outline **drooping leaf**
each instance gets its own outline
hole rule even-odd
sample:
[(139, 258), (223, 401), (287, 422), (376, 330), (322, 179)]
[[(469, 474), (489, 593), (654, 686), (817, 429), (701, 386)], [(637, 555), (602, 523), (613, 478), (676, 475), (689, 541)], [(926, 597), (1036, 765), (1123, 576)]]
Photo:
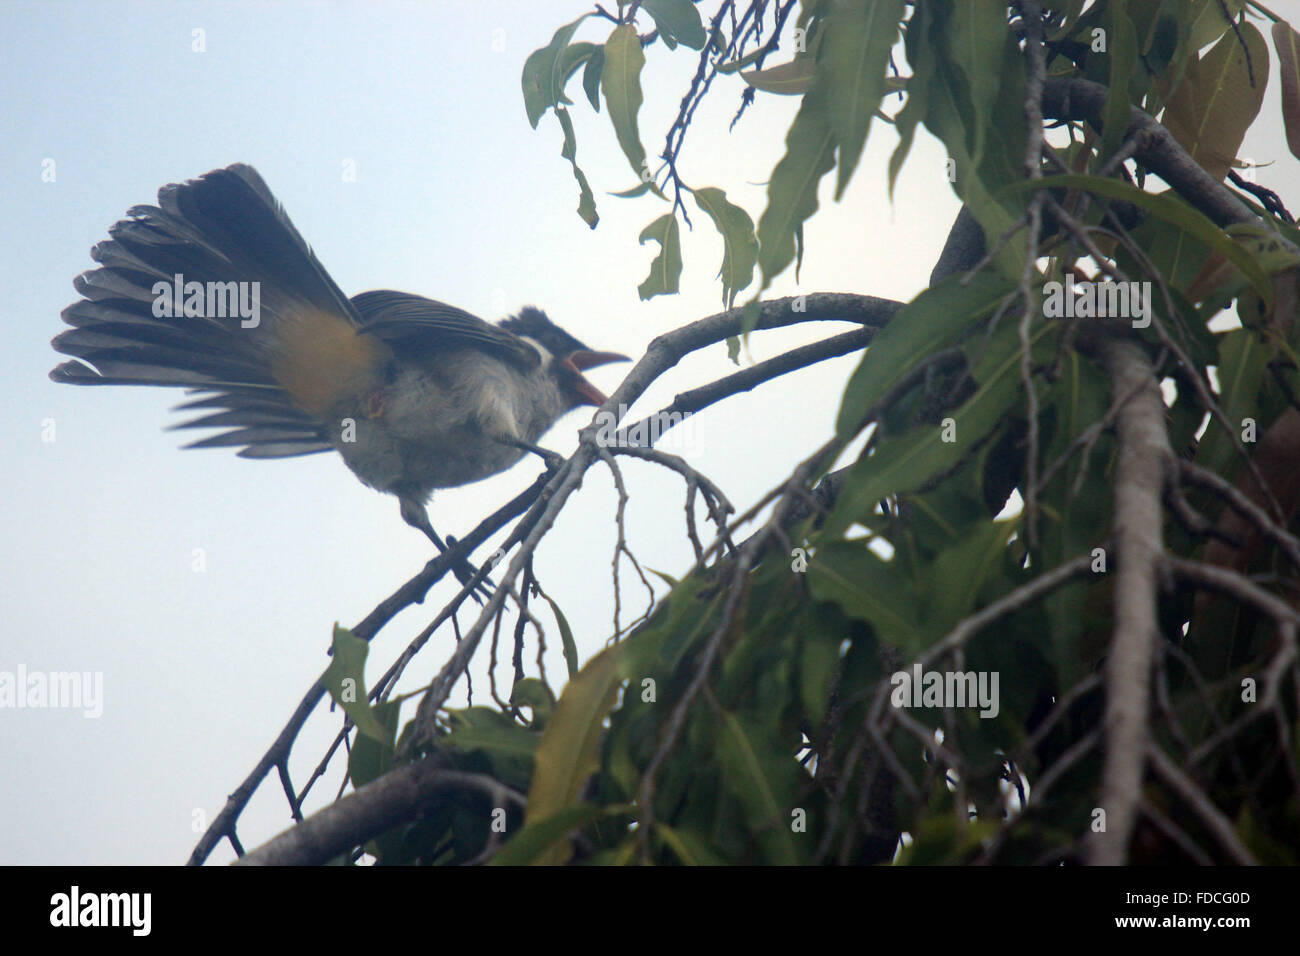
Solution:
[(720, 273), (723, 285), (723, 303), (728, 308), (732, 307), (737, 293), (752, 282), (758, 251), (753, 221), (743, 208), (728, 201), (723, 190), (713, 187), (696, 189), (693, 194), (697, 204), (713, 221), (724, 242), (724, 255)]
[(870, 408), (904, 375), (925, 357), (953, 342), (976, 319), (991, 312), (1013, 287), (1009, 281), (991, 272), (979, 272), (964, 282), (963, 276), (954, 276), (926, 290), (905, 306), (875, 338), (848, 383), (837, 420), (838, 433), (845, 435), (858, 428)]
[(1288, 146), (1294, 156), (1300, 159), (1300, 35), (1286, 22), (1274, 23), (1271, 31), (1279, 62), (1282, 102), (1282, 112)]
[(321, 679), (334, 699), (358, 728), (359, 732), (391, 748), (394, 742), (393, 729), (384, 726), (370, 706), (364, 676), (364, 670), (369, 648), (368, 642), (356, 637), (347, 629), (336, 624), (334, 629), (332, 659)]
[(534, 819), (530, 813), (523, 828), (517, 833), (492, 857), (490, 864), (496, 866), (557, 865), (565, 863), (571, 855), (571, 848), (563, 842), (570, 833), (589, 822), (611, 813), (614, 809), (590, 804), (582, 804), (565, 808), (543, 819)]
[(580, 198), (577, 210), (580, 217), (593, 229), (597, 226), (599, 219), (595, 204), (594, 196), (585, 174), (576, 162), (576, 138), (572, 120), (567, 109), (557, 105), (555, 112), (560, 121), (564, 137), (561, 156), (570, 161), (575, 179), (580, 188)]
[(773, 170), (768, 187), (768, 204), (758, 223), (759, 258), (764, 288), (795, 259), (796, 232), (818, 209), (817, 189), (822, 178), (834, 165), (835, 142), (824, 96), (818, 92), (819, 88), (804, 96), (801, 107), (786, 136), (786, 153)]
[(692, 49), (702, 50), (706, 41), (706, 35), (703, 23), (698, 10), (690, 0), (643, 0), (641, 8), (653, 18), (660, 35), (671, 48), (673, 43), (678, 42)]
[(544, 595), (554, 614), (561, 636), (563, 652), (569, 677), (573, 678), (579, 671), (579, 662), (576, 644), (570, 625), (556, 602), (548, 596)]
[(825, 23), (825, 33), (817, 57), (818, 83), (826, 83), (828, 111), (838, 147), (838, 168), (835, 198), (840, 200), (856, 167), (865, 144), (872, 119), (879, 107), (886, 88), (885, 81), (890, 52), (898, 35), (898, 25), (904, 14), (904, 0), (878, 0), (872, 3), (847, 3), (834, 6)]
[(909, 651), (921, 650), (916, 613), (922, 603), (908, 577), (891, 563), (883, 560), (861, 541), (832, 541), (818, 547), (815, 558), (808, 566), (808, 583), (813, 594), (819, 600), (836, 604), (849, 617), (870, 623), (881, 640)]
[(805, 634), (801, 643), (799, 661), (800, 698), (802, 705), (816, 725), (824, 720), (831, 701), (830, 695), (834, 679), (840, 665), (839, 640), (828, 640), (824, 634)]
[[(1217, 250), (1239, 267), (1259, 293), (1271, 304), (1272, 298), (1272, 284), (1267, 273), (1245, 247), (1234, 240), (1202, 213), (1170, 193), (1154, 194), (1117, 180), (1101, 177), (1071, 174), (1043, 178), (1037, 184), (1080, 189), (1138, 205), (1160, 218), (1188, 232), (1192, 237)], [(1034, 183), (1017, 183), (1006, 188), (1008, 192), (1021, 191), (1034, 187)]]
[(584, 91), (594, 110), (599, 114), (600, 108), (600, 87), (605, 61), (604, 47), (598, 47), (586, 61), (583, 77), (583, 85)]
[[(536, 768), (529, 792), (526, 823), (530, 824), (547, 819), (573, 808), (583, 785), (598, 766), (601, 727), (613, 704), (621, 678), (618, 673), (618, 659), (621, 647), (617, 645), (598, 654), (567, 685), (544, 732), (536, 754)], [(560, 864), (567, 861), (569, 850), (568, 846), (556, 845), (541, 855), (537, 861)]]
[[(579, 26), (591, 14), (585, 14), (574, 21), (559, 28), (548, 45), (533, 52), (525, 62), (521, 79), (526, 111), (531, 126), (535, 129), (545, 111), (553, 106), (571, 103), (563, 91), (564, 81), (569, 77), (564, 71), (566, 65), (564, 59), (569, 42)], [(576, 64), (571, 64), (569, 70), (576, 69)]]
[(1137, 37), (1124, 0), (1112, 0), (1109, 9), (1111, 23), (1107, 55), (1109, 66), (1109, 88), (1103, 112), (1103, 141), (1101, 156), (1103, 163), (1122, 145), (1128, 126), (1132, 104), (1129, 89), (1129, 82), (1137, 65)]
[[(932, 478), (954, 467), (995, 429), (1011, 408), (1021, 400), (1019, 323), (1005, 318), (983, 346), (970, 375), (980, 385), (974, 395), (947, 416), (952, 419), (947, 428), (940, 425), (923, 425), (896, 436), (888, 436), (877, 442), (873, 453), (851, 466), (831, 515), (824, 521), (823, 532), (832, 537), (841, 536), (852, 523), (866, 520), (882, 497), (921, 488)], [(1043, 323), (1030, 330), (1030, 348), (1045, 361), (1061, 327), (1059, 323)], [(983, 342), (978, 335), (964, 347), (969, 351)]]
[(384, 729), (385, 741), (381, 742), (365, 734), (359, 734), (351, 747), (348, 758), (348, 778), (354, 788), (359, 788), (383, 775), (392, 767), (395, 754), (391, 741), (396, 737), (401, 702), (396, 700), (378, 702), (373, 708), (374, 715)]
[(1173, 136), (1212, 177), (1225, 179), (1248, 128), (1260, 111), (1268, 76), (1269, 62), (1267, 46), (1262, 35), (1252, 24), (1244, 23), (1237, 27), (1245, 44), (1244, 51), (1235, 31), (1225, 34), (1206, 56), (1190, 66), (1183, 82), (1168, 102), (1163, 121)]
[(680, 243), (680, 230), (676, 218), (672, 213), (668, 213), (649, 224), (640, 235), (639, 240), (642, 245), (651, 240), (658, 242), (661, 246), (659, 254), (652, 261), (649, 274), (638, 288), (640, 299), (646, 300), (656, 295), (677, 293), (682, 266)]
[(818, 68), (813, 58), (806, 56), (796, 58), (790, 62), (767, 68), (742, 72), (741, 77), (747, 84), (759, 90), (779, 95), (802, 95), (811, 89)]
[(1191, 50), (1195, 52), (1217, 41), (1232, 28), (1232, 24), (1240, 15), (1244, 6), (1244, 0), (1191, 0), (1192, 10), (1190, 14), (1193, 18), (1190, 33), (1189, 43)]
[(682, 864), (689, 866), (726, 866), (727, 861), (718, 856), (701, 837), (687, 830), (677, 830), (656, 821), (654, 835), (669, 847)]
[(591, 57), (597, 53), (603, 53), (603, 49), (600, 45), (588, 42), (570, 43), (557, 60), (557, 71), (561, 93), (568, 81), (578, 69), (588, 63)]
[[(1220, 355), (1217, 371), (1221, 407), (1228, 421), (1237, 427), (1246, 417), (1252, 417), (1268, 373), (1267, 368), (1273, 357), (1272, 351), (1256, 333), (1242, 327), (1222, 334), (1219, 350)], [(1213, 422), (1201, 438), (1197, 451), (1197, 462), (1222, 474), (1231, 473), (1238, 456), (1235, 443), (1217, 422)]]
[(645, 151), (639, 137), (638, 115), (643, 99), (639, 77), (646, 61), (635, 27), (626, 24), (615, 27), (604, 46), (605, 61), (601, 77), (601, 85), (611, 122), (620, 146), (636, 174), (645, 181), (650, 176)]
[(439, 743), (442, 748), (470, 753), (478, 751), (493, 757), (517, 758), (531, 762), (537, 752), (539, 736), (536, 732), (522, 726), (509, 716), (489, 707), (476, 706), (449, 712), (451, 731), (440, 739)]
[[(734, 714), (723, 711), (718, 743), (718, 755), (735, 786), (735, 792), (745, 810), (748, 821), (769, 854), (768, 860), (779, 865), (793, 865), (799, 862), (798, 852), (786, 816), (788, 795), (779, 764), (782, 759), (778, 746), (756, 725), (743, 723)], [(784, 759), (790, 767), (797, 766), (790, 755)]]
[(931, 640), (938, 640), (975, 608), (980, 591), (989, 576), (997, 573), (999, 559), (1006, 550), (1015, 528), (1014, 523), (1005, 521), (983, 524), (966, 531), (961, 538), (938, 555), (928, 569), (923, 587), (927, 598), (923, 605), (924, 632)]
[(894, 121), (899, 140), (890, 158), (888, 169), (888, 193), (892, 200), (897, 177), (910, 150), (917, 127), (929, 111), (929, 88), (936, 70), (938, 58), (937, 52), (929, 45), (929, 23), (932, 7), (923, 4), (915, 7), (906, 32), (905, 45), (909, 62), (913, 65), (913, 74), (908, 83), (906, 98)]
[(997, 5), (981, 0), (958, 0), (952, 7), (951, 15), (942, 21), (940, 32), (947, 54), (939, 64), (940, 75), (952, 73), (948, 87), (962, 99), (958, 112), (966, 131), (965, 142), (972, 163), (978, 167), (983, 158), (988, 129), (995, 128), (991, 121), (1001, 91), (1003, 63), (995, 53), (1005, 44), (1007, 35), (1004, 11)]

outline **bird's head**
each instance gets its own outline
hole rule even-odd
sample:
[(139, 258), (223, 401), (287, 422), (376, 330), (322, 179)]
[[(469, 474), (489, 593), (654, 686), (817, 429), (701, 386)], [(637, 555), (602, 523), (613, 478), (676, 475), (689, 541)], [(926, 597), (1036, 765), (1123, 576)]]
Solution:
[(588, 369), (612, 362), (632, 360), (628, 357), (619, 353), (594, 351), (555, 324), (540, 310), (530, 306), (522, 309), (519, 314), (502, 321), (499, 327), (530, 341), (538, 347), (550, 373), (556, 377), (565, 395), (571, 399), (571, 408), (586, 404), (596, 406), (602, 405), (607, 397), (584, 377), (583, 372)]

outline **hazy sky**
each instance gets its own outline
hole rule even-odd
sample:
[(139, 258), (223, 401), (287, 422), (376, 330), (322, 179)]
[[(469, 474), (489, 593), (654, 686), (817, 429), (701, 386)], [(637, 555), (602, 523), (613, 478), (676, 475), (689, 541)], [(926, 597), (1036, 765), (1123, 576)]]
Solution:
[[(0, 629), (0, 669), (102, 673), (103, 714), (92, 720), (73, 710), (0, 710), (0, 863), (177, 863), (186, 859), (199, 833), (260, 757), (325, 664), (332, 623), (353, 624), (423, 565), (431, 548), (399, 518), (396, 499), (363, 488), (334, 454), (279, 461), (246, 461), (225, 450), (177, 451), (197, 434), (166, 432), (179, 391), (56, 386), (45, 376), (61, 358), (49, 346), (91, 247), (132, 204), (155, 202), (157, 188), (239, 160), (255, 165), (346, 293), (389, 287), (436, 297), (492, 319), (534, 303), (591, 346), (638, 356), (654, 335), (720, 310), (720, 241), (702, 213), (685, 237), (682, 294), (641, 303), (636, 292), (657, 246), (638, 247), (637, 234), (666, 208), (656, 200), (610, 197), (636, 182), (602, 114), (596, 117), (573, 82), (579, 158), (596, 192), (602, 223), (593, 233), (574, 213), (578, 196), (553, 115), (531, 131), (519, 91), (523, 59), (588, 7), (576, 0), (301, 3), (6, 2), (0, 5), (0, 200), (4, 232), (0, 292), (10, 343), (0, 354), (3, 442), (12, 466), (3, 470), (5, 616)], [(810, 225), (801, 282), (786, 274), (771, 292), (851, 291), (907, 299), (921, 290), (957, 208), (935, 143), (921, 132), (890, 205), (883, 170), (897, 137), (878, 123), (851, 189), (837, 205), (823, 189), (823, 208)], [(856, 360), (848, 356), (711, 408), (665, 448), (690, 458), (744, 509), (830, 434), (842, 387)], [(602, 646), (613, 628), (610, 576), (615, 498), (607, 471), (597, 466), (538, 553), (538, 575), (572, 622), (584, 660)], [(765, 97), (728, 133), (742, 85), (720, 76), (687, 139), (681, 170), (694, 186), (719, 185), (757, 219), (797, 99)], [(679, 479), (627, 461), (629, 541), (646, 566), (679, 575), (689, 564)], [(533, 480), (539, 465), (529, 459), (502, 476), (435, 496), (429, 514), (442, 533), (460, 534)], [(649, 154), (657, 154), (694, 68), (694, 57), (652, 46), (640, 129)], [(645, 415), (685, 390), (735, 370), (720, 345), (670, 372), (633, 411)], [(269, 779), (241, 820), (245, 847), (258, 845), (290, 822), (277, 781)], [(373, 643), (370, 676), (380, 673), (437, 608), (434, 598), (393, 621)], [(298, 742), (292, 770), (301, 785), (339, 726), (339, 715), (320, 708)], [(753, 337), (749, 362), (848, 327), (824, 324)], [(407, 689), (426, 682), (445, 658), (451, 637), (443, 634), (408, 669)], [(542, 440), (567, 452), (586, 419), (575, 411)], [(1295, 161), (1282, 152), (1260, 180), (1295, 181)], [(644, 592), (625, 566), (624, 615), (644, 606)], [(602, 42), (610, 25), (589, 20), (577, 38)], [(340, 761), (312, 803), (331, 800), (340, 780)], [(618, 383), (622, 365), (592, 372), (606, 392)], [(475, 669), (475, 703), (487, 701), (485, 671)], [(565, 668), (554, 651), (547, 672), (558, 686)], [(234, 856), (224, 843), (211, 861)]]

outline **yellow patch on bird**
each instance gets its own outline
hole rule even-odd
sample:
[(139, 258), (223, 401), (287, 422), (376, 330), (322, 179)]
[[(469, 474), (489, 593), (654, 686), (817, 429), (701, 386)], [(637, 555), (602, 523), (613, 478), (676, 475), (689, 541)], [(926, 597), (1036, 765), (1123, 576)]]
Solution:
[(299, 406), (311, 414), (324, 417), (344, 403), (359, 401), (365, 393), (373, 388), (381, 376), (384, 365), (391, 357), (391, 351), (385, 343), (371, 335), (357, 335), (355, 326), (343, 316), (319, 309), (305, 308), (282, 319), (277, 330), (277, 356), (272, 365), (272, 374)]

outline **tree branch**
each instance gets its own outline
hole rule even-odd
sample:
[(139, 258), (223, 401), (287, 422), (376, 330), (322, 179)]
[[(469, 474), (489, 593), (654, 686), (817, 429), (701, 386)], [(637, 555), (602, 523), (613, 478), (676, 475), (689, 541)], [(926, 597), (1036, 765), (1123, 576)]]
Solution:
[(320, 865), (406, 821), (415, 819), (431, 800), (440, 794), (474, 790), (484, 793), (495, 807), (503, 807), (507, 803), (522, 807), (526, 802), (522, 795), (489, 776), (448, 769), (437, 760), (427, 758), (397, 768), (325, 808), (264, 844), (238, 861), (239, 865)]
[(1102, 347), (1103, 361), (1111, 377), (1114, 400), (1124, 402), (1116, 421), (1119, 449), (1115, 488), (1114, 532), (1117, 544), (1117, 568), (1115, 588), (1115, 631), (1105, 665), (1106, 702), (1103, 722), (1105, 745), (1100, 804), (1106, 813), (1106, 830), (1089, 834), (1088, 860), (1095, 865), (1119, 865), (1126, 862), (1128, 845), (1140, 806), (1143, 764), (1148, 747), (1149, 686), (1157, 631), (1157, 573), (1163, 558), (1161, 494), (1174, 459), (1165, 430), (1165, 409), (1150, 360), (1137, 344), (1112, 337)]

